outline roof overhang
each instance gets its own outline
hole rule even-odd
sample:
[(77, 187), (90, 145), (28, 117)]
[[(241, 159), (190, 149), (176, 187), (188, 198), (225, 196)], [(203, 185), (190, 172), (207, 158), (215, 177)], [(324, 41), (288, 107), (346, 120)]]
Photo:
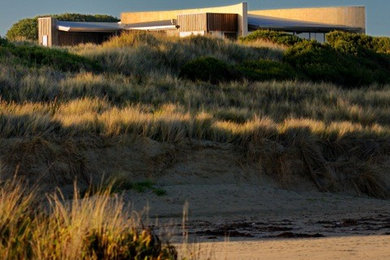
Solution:
[(123, 26), (117, 23), (99, 22), (101, 23), (93, 22), (77, 22), (61, 21), (57, 21), (56, 26), (59, 31), (70, 32), (116, 32), (122, 30), (123, 30)]
[(171, 20), (169, 20), (155, 21), (142, 23), (130, 24), (126, 24), (122, 27), (126, 30), (146, 30), (150, 31), (169, 30), (173, 30), (178, 29), (175, 18)]

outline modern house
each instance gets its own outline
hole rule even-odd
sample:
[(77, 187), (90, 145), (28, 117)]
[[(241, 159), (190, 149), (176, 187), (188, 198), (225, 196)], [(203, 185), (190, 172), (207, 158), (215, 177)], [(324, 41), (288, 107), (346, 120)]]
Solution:
[(63, 45), (74, 45), (87, 42), (100, 43), (112, 36), (124, 31), (157, 31), (182, 37), (193, 35), (212, 35), (218, 37), (235, 38), (246, 35), (251, 31), (259, 29), (267, 29), (288, 32), (307, 39), (313, 39), (323, 42), (327, 32), (337, 30), (360, 33), (366, 33), (366, 16), (365, 7), (361, 6), (339, 7), (309, 8), (266, 10), (248, 10), (248, 6), (245, 2), (236, 5), (217, 7), (179, 10), (140, 12), (126, 12), (121, 14), (121, 23), (104, 23), (59, 21), (51, 17), (39, 18), (39, 43), (44, 46)]

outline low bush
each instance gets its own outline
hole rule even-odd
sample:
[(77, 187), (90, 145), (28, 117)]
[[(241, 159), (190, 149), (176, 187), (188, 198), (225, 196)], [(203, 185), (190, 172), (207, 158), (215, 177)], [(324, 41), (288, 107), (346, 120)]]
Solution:
[(4, 41), (3, 45), (3, 49), (0, 53), (0, 58), (5, 57), (2, 62), (8, 63), (12, 63), (29, 67), (42, 67), (44, 66), (49, 67), (55, 70), (64, 71), (69, 71), (74, 72), (83, 70), (90, 71), (96, 71), (100, 70), (100, 66), (97, 62), (92, 61), (85, 57), (70, 53), (64, 50), (53, 49), (37, 46), (25, 44), (21, 45), (15, 45)]
[(345, 53), (356, 55), (363, 53), (368, 50), (373, 52), (380, 53), (390, 54), (390, 37), (376, 37), (370, 36), (363, 34), (351, 33), (338, 31), (334, 31), (326, 35), (327, 42), (334, 48)]
[(224, 82), (239, 79), (239, 74), (233, 67), (222, 61), (212, 57), (202, 57), (191, 61), (185, 64), (182, 68), (180, 73), (180, 77), (194, 81), (199, 80), (209, 82), (213, 84), (216, 84), (220, 82)]
[(288, 33), (269, 30), (258, 30), (254, 32), (248, 35), (249, 36), (242, 37), (239, 39), (243, 42), (249, 42), (259, 40), (263, 40), (272, 42), (278, 44), (288, 46), (292, 46), (295, 44), (303, 41), (302, 39), (294, 35), (288, 34)]
[(292, 67), (289, 64), (267, 60), (260, 60), (256, 61), (251, 61), (245, 62), (237, 67), (238, 69), (246, 79), (254, 81), (277, 80), (290, 80), (296, 78), (296, 73)]
[(284, 60), (291, 65), (298, 71), (304, 73), (305, 77), (314, 81), (320, 81), (331, 82), (349, 87), (355, 87), (377, 83), (381, 84), (390, 82), (390, 68), (386, 63), (386, 58), (380, 59), (376, 56), (356, 56), (346, 53), (341, 52), (327, 44), (322, 44), (312, 41), (305, 41), (295, 45), (288, 50), (285, 55)]

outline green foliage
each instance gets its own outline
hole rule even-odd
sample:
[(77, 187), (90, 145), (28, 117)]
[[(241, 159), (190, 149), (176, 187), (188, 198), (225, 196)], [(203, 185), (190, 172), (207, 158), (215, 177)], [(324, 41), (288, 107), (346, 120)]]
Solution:
[[(66, 14), (52, 15), (44, 15), (47, 16), (52, 16), (52, 17), (61, 21), (65, 21), (84, 22), (117, 22), (121, 21), (117, 18), (112, 16), (99, 14), (93, 15), (89, 15), (74, 13), (64, 13)], [(41, 17), (45, 17), (43, 16), (38, 16)]]
[(372, 51), (377, 53), (381, 53), (390, 54), (390, 37), (374, 37), (362, 34), (344, 32), (338, 31), (334, 31), (326, 35), (327, 41), (331, 46), (341, 52), (356, 55), (363, 54), (367, 51)]
[(5, 39), (0, 36), (0, 47), (4, 47), (9, 45), (9, 42)]
[(117, 22), (120, 20), (112, 16), (104, 15), (89, 15), (70, 13), (54, 15), (47, 15), (37, 16), (33, 18), (26, 18), (19, 21), (12, 26), (8, 31), (6, 35), (7, 39), (13, 41), (37, 41), (38, 37), (38, 17), (50, 16), (59, 20), (67, 21), (90, 22)]
[(368, 85), (375, 82), (380, 83), (390, 82), (390, 65), (388, 58), (383, 58), (375, 56), (357, 56), (339, 51), (326, 44), (321, 44), (314, 41), (305, 41), (295, 45), (288, 50), (285, 55), (285, 61), (294, 67), (298, 71), (302, 73), (309, 79), (315, 81), (323, 81), (330, 82), (351, 87), (356, 87), (364, 85)]
[(191, 61), (185, 64), (182, 68), (180, 73), (180, 77), (194, 81), (198, 80), (205, 81), (215, 84), (221, 82), (235, 80), (239, 78), (237, 71), (226, 63), (222, 61), (212, 57), (202, 57)]
[(99, 64), (79, 55), (72, 54), (64, 50), (53, 49), (37, 46), (25, 44), (21, 45), (16, 45), (5, 42), (0, 53), (0, 62), (4, 62), (10, 64), (27, 66), (28, 67), (49, 67), (55, 70), (64, 71), (69, 71), (74, 72), (83, 70), (92, 71), (96, 71), (100, 70)]
[(296, 73), (290, 65), (285, 63), (268, 60), (259, 60), (257, 61), (248, 61), (238, 66), (239, 70), (246, 79), (255, 81), (276, 80), (290, 80), (296, 78)]
[(297, 43), (302, 42), (303, 40), (296, 36), (283, 32), (274, 31), (270, 30), (258, 30), (244, 37), (239, 38), (243, 42), (248, 42), (260, 40), (269, 41), (278, 44), (288, 46), (292, 46)]
[(38, 38), (38, 23), (37, 18), (27, 18), (19, 21), (12, 26), (8, 31), (6, 35), (7, 39), (13, 41), (36, 41)]

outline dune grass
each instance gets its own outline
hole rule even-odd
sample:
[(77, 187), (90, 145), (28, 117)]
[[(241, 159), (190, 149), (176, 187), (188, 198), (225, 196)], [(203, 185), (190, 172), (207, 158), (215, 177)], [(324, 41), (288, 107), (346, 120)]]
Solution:
[[(88, 180), (88, 169), (84, 166), (83, 149), (102, 143), (99, 147), (108, 145), (109, 140), (147, 138), (163, 143), (178, 144), (192, 140), (219, 142), (234, 144), (248, 163), (259, 163), (264, 171), (284, 183), (287, 176), (296, 175), (311, 179), (321, 191), (340, 191), (352, 188), (358, 192), (379, 197), (387, 197), (390, 185), (385, 181), (388, 168), (386, 162), (390, 152), (388, 148), (390, 129), (390, 85), (374, 85), (350, 89), (327, 83), (316, 83), (293, 80), (287, 81), (250, 81), (242, 80), (217, 83), (184, 80), (179, 77), (180, 68), (193, 59), (208, 56), (233, 64), (242, 64), (249, 59), (282, 60), (284, 49), (250, 47), (232, 42), (202, 37), (179, 39), (167, 37), (157, 37), (145, 34), (128, 34), (111, 40), (101, 46), (85, 45), (70, 48), (69, 52), (81, 55), (103, 66), (100, 73), (82, 71), (72, 72), (40, 66), (11, 66), (7, 63), (0, 63), (0, 138), (4, 153), (1, 158), (9, 175), (18, 167), (20, 172), (29, 173), (28, 166), (38, 161), (51, 163), (48, 172), (57, 178), (64, 175), (57, 182), (72, 183), (74, 178)], [(252, 64), (256, 69), (263, 70), (259, 64)], [(290, 166), (295, 162), (299, 163), (296, 168)], [(271, 61), (263, 63), (275, 65)]]
[(72, 201), (65, 201), (59, 193), (48, 196), (48, 200), (40, 202), (35, 191), (26, 190), (21, 182), (14, 179), (1, 183), (0, 190), (0, 254), (2, 259), (177, 259), (176, 250), (168, 244), (162, 243), (151, 229), (143, 228), (135, 215), (131, 215), (124, 205), (122, 198), (117, 196), (111, 196), (110, 190), (104, 190), (94, 196), (87, 195), (80, 199), (76, 187)]

